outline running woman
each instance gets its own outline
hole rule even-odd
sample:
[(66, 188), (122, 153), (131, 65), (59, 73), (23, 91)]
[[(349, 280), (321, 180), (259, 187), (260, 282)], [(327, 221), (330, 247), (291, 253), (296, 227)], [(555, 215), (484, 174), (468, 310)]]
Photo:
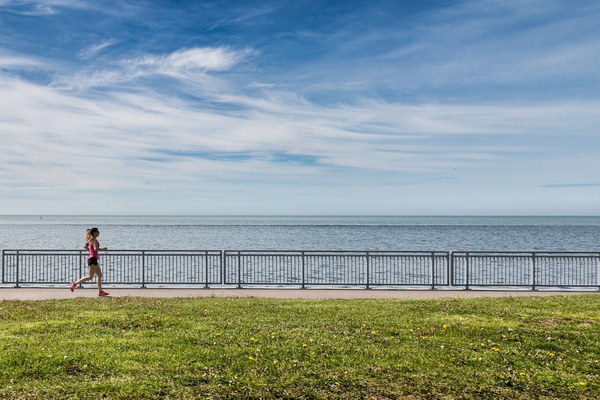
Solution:
[(85, 231), (85, 238), (86, 242), (83, 248), (89, 251), (88, 264), (89, 269), (87, 276), (83, 277), (77, 281), (71, 283), (70, 289), (73, 293), (78, 284), (92, 280), (96, 274), (99, 293), (99, 296), (107, 296), (110, 294), (102, 289), (102, 273), (98, 261), (99, 256), (98, 251), (107, 251), (107, 247), (101, 249), (97, 238), (100, 234), (98, 228), (94, 227)]

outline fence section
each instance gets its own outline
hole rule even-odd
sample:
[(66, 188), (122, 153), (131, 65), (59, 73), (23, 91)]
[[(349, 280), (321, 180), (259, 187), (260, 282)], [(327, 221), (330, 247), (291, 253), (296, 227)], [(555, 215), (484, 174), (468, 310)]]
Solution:
[(453, 278), (451, 286), (463, 286), (467, 289), (480, 286), (484, 287), (489, 286), (529, 287), (534, 290), (539, 287), (600, 287), (600, 253), (584, 252), (452, 252)]
[[(144, 286), (152, 284), (169, 285), (186, 284), (207, 286), (222, 283), (222, 251), (199, 250), (177, 251), (122, 250), (102, 253), (100, 259), (104, 284), (134, 284)], [(87, 274), (87, 252), (76, 250), (53, 251), (43, 250), (2, 250), (2, 283), (16, 284), (62, 284), (76, 280)]]
[[(541, 287), (570, 288), (600, 287), (600, 253), (582, 252), (456, 252), (434, 251), (429, 252), (387, 251), (328, 251), (184, 250), (180, 251), (123, 250), (101, 253), (101, 263), (105, 284), (163, 285), (192, 285), (208, 287), (216, 285), (234, 285), (241, 288), (250, 285), (271, 285), (307, 287), (323, 286), (378, 287), (408, 287), (436, 289), (442, 287), (469, 289), (480, 287), (522, 287), (536, 289)], [(17, 287), (22, 284), (66, 284), (87, 274), (87, 253), (79, 250), (2, 250), (2, 284), (13, 284)]]

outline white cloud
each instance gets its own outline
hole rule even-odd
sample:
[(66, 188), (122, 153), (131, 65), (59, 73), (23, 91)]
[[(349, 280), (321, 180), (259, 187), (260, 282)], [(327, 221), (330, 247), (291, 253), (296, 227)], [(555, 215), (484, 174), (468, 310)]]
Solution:
[[(242, 50), (235, 50), (225, 47), (208, 47), (179, 50), (169, 54), (159, 55), (148, 55), (120, 60), (111, 65), (103, 67), (94, 67), (68, 75), (58, 75), (53, 85), (58, 87), (67, 89), (84, 90), (95, 87), (111, 87), (115, 85), (130, 83), (139, 79), (147, 77), (165, 76), (179, 80), (196, 89), (200, 87), (207, 89), (215, 87), (220, 88), (218, 81), (211, 73), (223, 72), (231, 69), (244, 60), (253, 51), (248, 49)], [(90, 49), (94, 53), (109, 45), (115, 44), (109, 41), (104, 43), (97, 49), (98, 45), (84, 50), (85, 54)]]
[(226, 71), (242, 61), (246, 55), (250, 53), (250, 50), (236, 51), (222, 47), (214, 48), (195, 48), (176, 51), (169, 55), (153, 56), (147, 56), (130, 60), (127, 62), (134, 67), (147, 68), (151, 71), (168, 75), (178, 76), (190, 74), (201, 73), (209, 71)]
[(88, 59), (93, 57), (106, 48), (118, 43), (118, 40), (114, 39), (111, 39), (95, 45), (89, 46), (81, 50), (78, 54), (82, 59)]

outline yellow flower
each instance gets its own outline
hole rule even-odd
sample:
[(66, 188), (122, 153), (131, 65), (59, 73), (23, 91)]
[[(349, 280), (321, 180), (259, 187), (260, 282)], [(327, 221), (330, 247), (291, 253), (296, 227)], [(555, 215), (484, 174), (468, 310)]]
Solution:
[(448, 326), (447, 325), (443, 325), (443, 329), (447, 329)]
[(248, 359), (251, 360), (255, 360), (255, 358), (251, 356), (248, 356)]
[(340, 386), (340, 383), (339, 382), (335, 382), (335, 385)]
[(371, 331), (371, 335), (372, 333), (374, 335), (378, 333), (375, 331)]
[(587, 385), (586, 384), (586, 382), (582, 382), (584, 381), (580, 382), (579, 381), (578, 385), (583, 386)]
[(551, 356), (555, 356), (555, 354), (550, 352), (548, 353), (547, 354), (547, 355), (553, 357)]
[(492, 350), (497, 352), (501, 350), (500, 349), (495, 347), (493, 347)]
[(303, 347), (307, 347), (309, 345), (305, 344), (302, 344)]
[(522, 372), (520, 372), (521, 377), (522, 376), (526, 375), (526, 373)]
[(278, 360), (274, 360), (273, 363), (274, 364), (276, 364), (280, 362)]

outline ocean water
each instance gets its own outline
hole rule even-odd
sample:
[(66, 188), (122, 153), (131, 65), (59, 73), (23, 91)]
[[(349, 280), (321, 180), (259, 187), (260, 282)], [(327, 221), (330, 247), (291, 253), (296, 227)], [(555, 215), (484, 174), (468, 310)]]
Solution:
[(85, 229), (95, 226), (101, 230), (100, 243), (110, 249), (171, 250), (318, 250), (477, 251), (600, 251), (600, 217), (532, 217), (392, 216), (13, 216), (0, 216), (0, 249), (80, 249), (84, 241), (83, 236)]

